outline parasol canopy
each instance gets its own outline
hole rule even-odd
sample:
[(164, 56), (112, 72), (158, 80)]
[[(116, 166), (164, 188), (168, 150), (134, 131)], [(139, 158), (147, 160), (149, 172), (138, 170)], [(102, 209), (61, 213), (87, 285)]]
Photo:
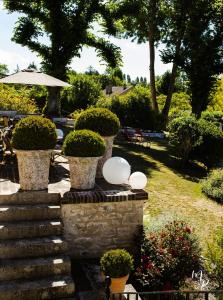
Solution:
[(42, 85), (52, 87), (70, 87), (71, 85), (54, 77), (48, 75), (34, 70), (28, 70), (23, 70), (19, 72), (5, 77), (0, 79), (0, 83), (14, 84), (33, 85)]

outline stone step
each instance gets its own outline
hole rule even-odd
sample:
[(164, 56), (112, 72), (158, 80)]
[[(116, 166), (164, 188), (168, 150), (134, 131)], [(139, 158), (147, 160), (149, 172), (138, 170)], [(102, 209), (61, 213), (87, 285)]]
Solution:
[(61, 276), (59, 277), (47, 278), (33, 281), (29, 280), (24, 280), (5, 282), (0, 282), (0, 300), (38, 300), (42, 299), (46, 300), (51, 299), (56, 299), (72, 297), (75, 289), (73, 279), (69, 276)]
[(19, 204), (24, 205), (28, 204), (32, 205), (41, 204), (50, 204), (59, 205), (60, 203), (61, 197), (59, 193), (49, 193), (45, 191), (22, 191), (17, 193), (9, 195), (0, 195), (0, 205), (8, 204), (6, 205)]
[(10, 240), (6, 240), (0, 241), (0, 259), (22, 258), (37, 257), (41, 257), (57, 255), (66, 253), (67, 249), (67, 244), (63, 238), (57, 236), (53, 236), (49, 237), (30, 239)]
[(70, 258), (66, 256), (58, 256), (54, 257), (41, 258), (27, 259), (22, 259), (4, 260), (0, 262), (0, 282), (3, 281), (22, 279), (29, 279), (49, 277), (53, 276), (62, 275), (69, 275), (71, 272), (71, 265)]
[(0, 221), (0, 240), (3, 239), (10, 239), (31, 238), (49, 236), (62, 234), (63, 230), (63, 228), (62, 223), (58, 220), (44, 220), (42, 221), (25, 221), (6, 223), (1, 223)]
[(60, 206), (58, 205), (54, 205), (41, 204), (37, 205), (1, 205), (0, 208), (0, 222), (22, 221), (35, 220), (44, 220), (55, 219), (60, 217)]

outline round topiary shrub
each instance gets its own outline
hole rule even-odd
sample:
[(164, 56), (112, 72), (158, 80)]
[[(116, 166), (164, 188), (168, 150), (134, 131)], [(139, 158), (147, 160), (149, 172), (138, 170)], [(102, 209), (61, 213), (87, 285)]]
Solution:
[(120, 127), (120, 122), (117, 116), (109, 110), (104, 108), (90, 108), (80, 114), (76, 121), (75, 126), (76, 129), (87, 129), (92, 130), (98, 133), (103, 136), (113, 136), (117, 134)]
[(123, 277), (129, 274), (132, 269), (133, 271), (133, 259), (132, 257), (126, 250), (122, 249), (114, 249), (116, 250), (111, 250), (106, 252), (102, 257), (100, 261), (101, 270), (106, 276), (110, 276), (112, 278), (118, 278)]
[(105, 143), (102, 137), (97, 133), (90, 130), (79, 130), (71, 132), (66, 136), (63, 146), (63, 152), (66, 156), (83, 157), (99, 157), (103, 155), (105, 151)]
[(202, 192), (206, 194), (209, 197), (218, 201), (219, 202), (223, 203), (223, 170), (221, 169), (218, 169), (211, 171), (208, 177), (202, 181)]
[(12, 140), (12, 145), (15, 149), (22, 150), (43, 150), (52, 149), (55, 147), (57, 140), (56, 128), (55, 124), (48, 119), (40, 116), (29, 116), (19, 121), (13, 131)]

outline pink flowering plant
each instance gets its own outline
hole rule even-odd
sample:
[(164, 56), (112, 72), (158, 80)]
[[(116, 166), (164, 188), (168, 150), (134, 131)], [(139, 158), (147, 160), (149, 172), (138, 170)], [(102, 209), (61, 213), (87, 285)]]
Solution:
[(178, 288), (184, 281), (187, 277), (191, 276), (193, 270), (198, 270), (200, 262), (200, 250), (197, 239), (192, 230), (184, 221), (175, 221), (167, 223), (161, 230), (150, 232), (147, 235), (144, 231), (141, 238), (141, 252), (140, 263), (136, 271), (136, 276), (142, 290), (169, 290)]

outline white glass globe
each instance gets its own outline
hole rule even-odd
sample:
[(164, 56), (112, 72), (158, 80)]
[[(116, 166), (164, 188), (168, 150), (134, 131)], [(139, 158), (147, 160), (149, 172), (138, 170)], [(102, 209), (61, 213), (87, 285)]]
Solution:
[(129, 164), (124, 158), (118, 157), (112, 157), (105, 162), (102, 172), (105, 179), (108, 183), (115, 184), (119, 185), (120, 184), (128, 183), (128, 180), (131, 172), (131, 168)]
[(132, 173), (129, 179), (129, 184), (132, 188), (133, 189), (144, 189), (146, 187), (147, 183), (147, 178), (145, 174), (141, 172), (136, 172)]

